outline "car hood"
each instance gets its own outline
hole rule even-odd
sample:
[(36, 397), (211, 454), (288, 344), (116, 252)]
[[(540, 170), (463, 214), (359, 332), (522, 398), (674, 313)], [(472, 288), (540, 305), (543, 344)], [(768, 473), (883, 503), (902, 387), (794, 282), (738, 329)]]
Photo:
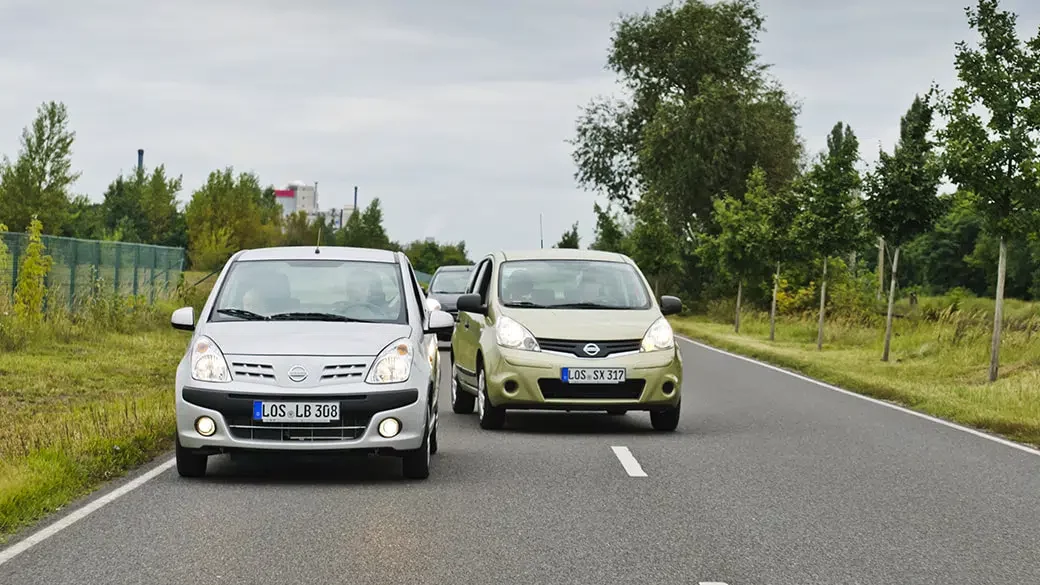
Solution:
[(225, 355), (244, 355), (347, 356), (375, 356), (394, 340), (411, 335), (411, 327), (407, 325), (302, 321), (229, 321), (204, 324), (201, 333), (210, 337)]
[(465, 293), (431, 293), (430, 297), (438, 301), (441, 305), (443, 310), (450, 311), (454, 311), (457, 307), (458, 298)]
[(650, 325), (662, 316), (657, 309), (639, 310), (539, 309), (503, 308), (501, 314), (506, 315), (528, 328), (536, 338), (600, 341), (613, 340), (631, 340), (642, 339)]

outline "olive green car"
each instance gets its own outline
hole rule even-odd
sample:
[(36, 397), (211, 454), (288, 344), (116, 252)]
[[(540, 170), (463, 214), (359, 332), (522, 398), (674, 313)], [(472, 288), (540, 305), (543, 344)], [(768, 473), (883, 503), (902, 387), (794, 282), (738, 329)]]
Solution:
[(507, 410), (523, 409), (583, 411), (596, 410), (619, 414), (634, 410), (648, 411), (655, 430), (674, 431), (679, 421), (682, 383), (682, 359), (666, 316), (680, 311), (683, 305), (677, 297), (662, 296), (659, 302), (653, 297), (649, 283), (633, 261), (623, 254), (573, 249), (540, 249), (531, 251), (494, 253), (480, 260), (465, 294), (457, 299), (458, 315), (451, 342), (452, 379), (451, 396), (454, 413), (472, 413), (476, 403), (481, 428), (490, 429), (502, 428)]

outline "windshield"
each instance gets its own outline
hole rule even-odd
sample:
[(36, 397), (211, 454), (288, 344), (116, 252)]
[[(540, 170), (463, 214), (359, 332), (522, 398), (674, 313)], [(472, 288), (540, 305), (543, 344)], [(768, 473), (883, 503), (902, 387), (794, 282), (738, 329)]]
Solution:
[(397, 263), (330, 260), (265, 260), (236, 262), (227, 274), (215, 303), (212, 321), (252, 320), (298, 320), (353, 321), (388, 323), (407, 323), (407, 316), (399, 267)]
[(564, 260), (534, 260), (530, 261), (506, 261), (501, 266), (498, 285), (502, 305), (513, 307), (588, 309), (648, 309), (651, 305), (647, 291), (637, 271), (627, 263), (606, 261)]
[(450, 270), (439, 272), (434, 276), (429, 286), (431, 293), (461, 294), (465, 292), (471, 277), (471, 270)]

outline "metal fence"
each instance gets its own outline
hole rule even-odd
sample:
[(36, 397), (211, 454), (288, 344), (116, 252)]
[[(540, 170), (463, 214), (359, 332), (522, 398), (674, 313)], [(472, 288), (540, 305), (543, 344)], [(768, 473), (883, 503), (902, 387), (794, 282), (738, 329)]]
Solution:
[[(78, 303), (88, 298), (95, 290), (102, 294), (144, 296), (149, 302), (168, 297), (174, 293), (184, 267), (185, 251), (181, 248), (122, 242), (86, 240), (43, 235), (41, 239), (47, 255), (52, 258), (52, 265), (46, 279), (48, 307), (61, 303), (74, 310)], [(7, 253), (0, 256), (0, 300), (13, 300), (22, 258), (29, 242), (26, 233), (0, 232), (0, 239), (5, 244)]]

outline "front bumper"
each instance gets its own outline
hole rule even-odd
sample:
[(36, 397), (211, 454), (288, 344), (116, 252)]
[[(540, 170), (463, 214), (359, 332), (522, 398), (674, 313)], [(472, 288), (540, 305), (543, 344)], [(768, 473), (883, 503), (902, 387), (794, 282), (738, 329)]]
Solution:
[[(402, 389), (371, 391), (360, 393), (317, 394), (236, 392), (231, 388), (218, 389), (187, 386), (176, 391), (177, 434), (182, 447), (214, 453), (230, 451), (372, 451), (376, 452), (412, 450), (420, 447), (424, 436), (428, 402), (417, 389)], [(252, 420), (253, 400), (340, 402), (340, 420), (329, 423), (264, 423)], [(385, 438), (379, 435), (377, 429), (379, 422), (390, 415), (401, 421), (401, 431), (395, 437)], [(194, 428), (195, 419), (204, 415), (211, 417), (216, 423), (216, 432), (210, 437), (201, 436)]]
[[(553, 353), (504, 349), (496, 347), (486, 358), (486, 382), (489, 399), (493, 405), (514, 409), (601, 409), (607, 407), (635, 410), (649, 410), (673, 406), (680, 401), (682, 382), (682, 363), (679, 351), (664, 351), (648, 353), (636, 353), (599, 358), (581, 358)], [(602, 384), (566, 384), (561, 381), (562, 367), (626, 368), (626, 381), (622, 383)]]

